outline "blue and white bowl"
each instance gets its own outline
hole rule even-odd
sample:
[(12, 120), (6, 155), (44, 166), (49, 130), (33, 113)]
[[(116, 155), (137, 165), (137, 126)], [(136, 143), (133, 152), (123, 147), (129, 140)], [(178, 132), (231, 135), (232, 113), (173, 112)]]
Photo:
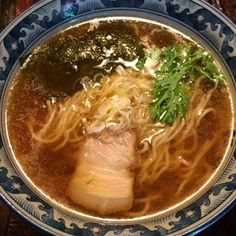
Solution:
[(35, 225), (46, 231), (56, 235), (140, 235), (180, 235), (189, 233), (194, 234), (207, 227), (218, 219), (236, 203), (236, 166), (235, 143), (235, 131), (232, 138), (231, 147), (228, 153), (228, 161), (223, 170), (211, 184), (199, 196), (176, 211), (167, 213), (160, 217), (143, 219), (138, 221), (103, 222), (72, 215), (35, 192), (32, 184), (25, 179), (19, 169), (11, 159), (4, 133), (4, 114), (2, 105), (5, 92), (11, 81), (12, 76), (19, 66), (19, 58), (38, 44), (44, 39), (55, 32), (66, 27), (98, 17), (118, 16), (142, 18), (166, 24), (192, 37), (210, 50), (218, 60), (228, 76), (233, 98), (235, 98), (236, 62), (236, 26), (220, 12), (205, 2), (197, 0), (44, 0), (30, 8), (14, 20), (0, 35), (0, 78), (1, 110), (0, 164), (0, 194), (7, 204), (22, 216)]

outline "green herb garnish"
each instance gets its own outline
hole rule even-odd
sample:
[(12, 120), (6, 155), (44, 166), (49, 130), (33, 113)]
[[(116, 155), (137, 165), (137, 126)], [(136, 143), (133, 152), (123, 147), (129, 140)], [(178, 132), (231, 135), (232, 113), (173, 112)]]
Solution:
[(159, 48), (151, 49), (151, 54), (148, 50), (145, 58), (145, 62), (141, 61), (140, 64), (148, 67), (153, 64), (156, 68), (155, 73), (156, 79), (152, 91), (155, 100), (150, 107), (150, 113), (152, 118), (171, 125), (178, 116), (185, 117), (187, 107), (189, 100), (189, 95), (192, 88), (197, 79), (202, 78), (207, 78), (214, 82), (215, 86), (224, 81), (224, 77), (222, 73), (220, 73), (215, 64), (212, 57), (208, 52), (201, 48), (195, 48), (190, 44), (183, 45), (181, 44), (175, 44), (171, 46), (160, 50)]

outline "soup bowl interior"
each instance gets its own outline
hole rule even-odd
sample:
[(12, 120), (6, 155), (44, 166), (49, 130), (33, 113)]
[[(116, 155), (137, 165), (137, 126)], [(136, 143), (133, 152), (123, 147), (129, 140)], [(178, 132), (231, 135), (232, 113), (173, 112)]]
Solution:
[[(234, 131), (235, 127), (234, 113), (235, 105), (235, 70), (232, 66), (235, 49), (232, 45), (236, 37), (232, 28), (232, 32), (220, 31), (217, 25), (209, 25), (207, 19), (201, 19), (202, 13), (200, 8), (198, 16), (199, 24), (203, 21), (206, 27), (200, 30), (192, 23), (195, 16), (185, 21), (179, 16), (175, 20), (171, 12), (167, 13), (160, 6), (171, 7), (164, 4), (157, 4), (158, 8), (153, 11), (146, 4), (143, 10), (134, 4), (128, 8), (117, 9), (112, 6), (99, 9), (99, 5), (104, 3), (99, 1), (97, 6), (97, 10), (91, 14), (91, 6), (81, 14), (74, 4), (67, 5), (58, 1), (51, 1), (55, 5), (39, 4), (20, 17), (8, 27), (12, 32), (5, 31), (2, 33), (1, 56), (2, 69), (0, 74), (4, 87), (2, 91), (1, 110), (1, 137), (3, 145), (1, 149), (1, 194), (8, 204), (12, 206), (22, 215), (45, 230), (57, 234), (71, 234), (82, 231), (96, 231), (102, 235), (106, 232), (120, 230), (120, 234), (128, 230), (150, 232), (158, 231), (162, 234), (177, 233), (192, 231), (208, 222), (212, 222), (213, 214), (221, 212), (231, 204), (235, 198), (235, 159), (234, 155), (235, 147)], [(52, 46), (57, 37), (65, 37), (69, 35), (76, 37), (91, 31), (95, 33), (98, 26), (109, 21), (108, 27), (115, 23), (123, 26), (124, 18), (126, 23), (133, 24), (133, 29), (139, 30), (144, 25), (151, 25), (150, 32), (155, 28), (169, 33), (167, 37), (174, 35), (177, 42), (191, 43), (204, 49), (213, 56), (215, 65), (222, 71), (227, 82), (227, 86), (218, 90), (230, 95), (224, 102), (219, 101), (225, 99), (225, 95), (217, 93), (213, 96), (220, 98), (215, 108), (218, 112), (224, 105), (224, 113), (219, 115), (225, 126), (218, 135), (226, 134), (224, 138), (218, 138), (214, 145), (224, 145), (224, 150), (219, 151), (220, 158), (212, 164), (213, 168), (208, 176), (192, 190), (188, 188), (185, 193), (179, 193), (180, 198), (171, 202), (172, 196), (167, 196), (164, 190), (164, 196), (159, 202), (154, 200), (154, 210), (139, 214), (102, 214), (82, 208), (71, 202), (57, 197), (52, 189), (53, 185), (61, 184), (62, 189), (56, 194), (63, 195), (67, 199), (68, 189), (62, 186), (72, 178), (72, 173), (64, 183), (62, 178), (54, 182), (48, 175), (45, 180), (41, 180), (46, 173), (39, 175), (41, 179), (34, 178), (40, 167), (34, 167), (32, 163), (27, 163), (27, 148), (20, 141), (18, 145), (12, 141), (13, 137), (25, 132), (24, 128), (19, 131), (21, 124), (20, 117), (25, 124), (28, 117), (21, 117), (17, 115), (23, 107), (38, 106), (31, 102), (18, 104), (26, 99), (34, 101), (34, 95), (31, 90), (27, 98), (19, 97), (27, 83), (20, 87), (16, 79), (19, 75), (19, 71), (30, 63), (34, 51), (36, 56), (42, 45), (46, 45), (50, 41)], [(62, 93), (51, 96), (64, 102), (65, 94), (74, 97), (77, 90), (66, 90), (66, 85), (62, 83)], [(159, 185), (152, 186), (150, 196), (158, 195), (173, 179), (168, 182), (166, 177), (162, 182), (163, 187)], [(44, 22), (39, 9), (59, 10), (60, 14), (51, 14), (51, 18)], [(161, 35), (160, 30), (155, 37), (162, 37), (163, 48), (170, 46), (166, 37)], [(31, 28), (23, 25), (13, 25), (18, 22), (25, 22), (32, 19)], [(197, 4), (193, 2), (194, 10), (190, 11), (189, 15), (193, 15), (198, 11)], [(200, 147), (204, 148), (208, 139), (204, 139)], [(166, 207), (155, 208), (155, 204), (162, 204)], [(54, 165), (53, 168), (60, 168), (65, 165), (63, 161), (61, 166)], [(201, 7), (206, 10), (209, 6), (202, 3)], [(45, 160), (44, 166), (50, 165), (50, 161)], [(205, 131), (210, 133), (210, 124), (205, 126), (209, 130)], [(139, 37), (145, 38), (147, 31)], [(20, 93), (13, 93), (14, 89), (18, 89)], [(13, 108), (19, 104), (22, 108)], [(46, 182), (50, 190), (44, 187)], [(232, 49), (226, 53), (227, 47)], [(216, 122), (210, 118), (210, 123)], [(206, 171), (198, 169), (199, 173)], [(221, 129), (217, 127), (214, 132)], [(175, 178), (181, 173), (176, 173)], [(181, 11), (181, 7), (175, 14)], [(26, 146), (33, 144), (28, 142)], [(17, 153), (21, 153), (21, 159)], [(192, 183), (197, 182), (193, 178)], [(170, 226), (174, 221), (174, 227)], [(117, 30), (123, 31), (122, 27)], [(38, 16), (37, 20), (33, 16)], [(221, 23), (223, 29), (223, 19)], [(17, 33), (13, 38), (13, 33)], [(39, 59), (37, 64), (41, 64)], [(131, 77), (136, 75), (131, 73)], [(22, 81), (27, 81), (24, 77)], [(169, 202), (165, 206), (165, 201)], [(65, 10), (66, 5), (69, 9)], [(221, 15), (217, 13), (220, 19)], [(18, 146), (19, 150), (14, 147)], [(201, 29), (201, 25), (197, 26)], [(191, 219), (191, 223), (187, 220)]]

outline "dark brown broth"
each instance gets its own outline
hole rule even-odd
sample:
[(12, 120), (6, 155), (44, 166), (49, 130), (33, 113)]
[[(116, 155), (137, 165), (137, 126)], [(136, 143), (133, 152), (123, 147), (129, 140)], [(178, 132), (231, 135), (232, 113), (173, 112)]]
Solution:
[[(32, 60), (37, 60), (37, 63), (27, 63), (17, 74), (13, 82), (14, 88), (10, 93), (7, 108), (7, 118), (8, 130), (10, 141), (16, 157), (26, 174), (41, 190), (57, 202), (69, 208), (95, 215), (96, 213), (88, 211), (71, 202), (65, 194), (66, 188), (75, 167), (75, 160), (69, 156), (70, 150), (64, 150), (59, 153), (52, 153), (48, 148), (40, 148), (31, 137), (27, 128), (26, 123), (29, 116), (37, 117), (38, 122), (44, 121), (47, 112), (46, 105), (47, 99), (54, 99), (57, 101), (61, 101), (79, 89), (73, 87), (74, 80), (78, 77), (77, 73), (73, 72), (68, 75), (56, 69), (52, 71), (49, 67), (48, 62), (37, 54)], [(173, 197), (181, 181), (178, 171), (174, 170), (166, 171), (155, 184), (141, 193), (139, 191), (135, 194), (145, 196), (146, 192), (153, 194), (160, 194), (161, 198), (153, 204), (149, 213), (154, 213), (168, 208), (181, 201), (201, 187), (209, 176), (214, 172), (221, 162), (227, 146), (229, 137), (232, 114), (229, 95), (224, 86), (217, 88), (210, 101), (210, 106), (215, 108), (217, 112), (217, 118), (210, 115), (203, 119), (202, 123), (198, 130), (198, 134), (202, 139), (202, 143), (213, 132), (217, 137), (217, 141), (208, 153), (204, 156), (205, 161), (198, 164), (191, 181), (187, 184), (183, 193), (179, 196)], [(146, 40), (148, 44), (152, 44), (158, 47), (166, 47), (177, 41), (188, 41), (181, 36), (172, 33), (168, 30), (159, 26), (142, 22), (136, 23), (130, 21), (126, 23), (143, 40), (148, 34), (149, 36)], [(89, 27), (88, 23), (81, 27), (76, 27), (58, 34), (47, 41), (48, 44), (52, 44), (60, 37), (71, 35), (78, 37), (86, 32)], [(124, 217), (124, 215), (120, 214), (111, 217)], [(191, 146), (191, 139), (185, 144)], [(50, 84), (45, 84), (45, 80), (50, 80)], [(185, 159), (191, 159), (191, 156), (186, 156)], [(89, 67), (88, 70), (95, 70)], [(136, 205), (136, 210), (140, 207)], [(97, 69), (94, 73), (98, 73)]]

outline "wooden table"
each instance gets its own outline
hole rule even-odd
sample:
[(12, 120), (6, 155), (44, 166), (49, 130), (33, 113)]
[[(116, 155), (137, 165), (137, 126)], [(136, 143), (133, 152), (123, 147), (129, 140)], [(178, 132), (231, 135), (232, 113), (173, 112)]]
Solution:
[[(32, 226), (32, 225), (21, 218), (6, 206), (0, 199), (0, 236), (41, 236), (45, 235), (44, 233)], [(218, 221), (210, 227), (197, 235), (202, 236), (236, 236), (236, 206)], [(34, 2), (38, 0), (0, 0), (0, 30), (11, 20), (18, 14)], [(209, 0), (207, 1), (219, 8), (227, 15), (236, 22), (236, 0)]]

